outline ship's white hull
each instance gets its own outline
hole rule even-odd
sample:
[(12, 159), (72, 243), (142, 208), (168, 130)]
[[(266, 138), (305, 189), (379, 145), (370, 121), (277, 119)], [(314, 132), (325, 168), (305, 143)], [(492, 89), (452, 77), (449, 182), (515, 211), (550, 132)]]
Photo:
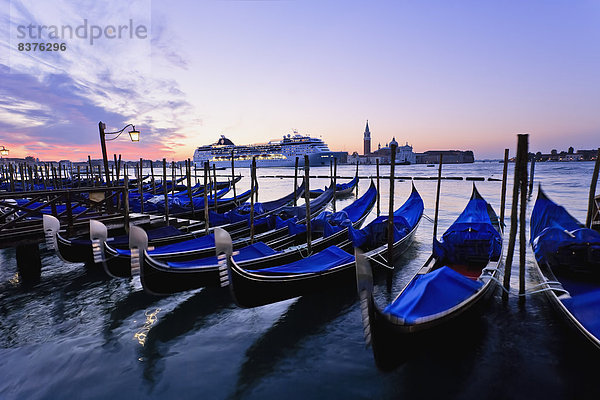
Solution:
[[(258, 156), (256, 161), (257, 167), (295, 167), (295, 157), (289, 157), (274, 159), (264, 159)], [(322, 166), (329, 166), (330, 162), (335, 158), (335, 152), (319, 152), (315, 153), (309, 154), (309, 164), (311, 167)], [(204, 162), (208, 161), (212, 167), (213, 163), (216, 167), (231, 167), (231, 160), (217, 160), (199, 157), (195, 157), (194, 162), (197, 168), (203, 168)], [(235, 159), (234, 164), (235, 168), (239, 168), (250, 167), (252, 162), (251, 157), (246, 159)], [(302, 168), (304, 165), (304, 156), (300, 155), (298, 158), (298, 163)]]

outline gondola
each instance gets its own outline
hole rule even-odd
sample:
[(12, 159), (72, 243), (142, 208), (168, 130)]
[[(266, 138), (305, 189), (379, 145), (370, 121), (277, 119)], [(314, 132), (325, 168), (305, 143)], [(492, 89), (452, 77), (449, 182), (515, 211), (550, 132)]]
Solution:
[[(229, 284), (231, 292), (237, 304), (242, 307), (254, 307), (272, 303), (318, 291), (326, 291), (332, 287), (339, 287), (356, 284), (355, 275), (354, 256), (348, 252), (356, 245), (360, 244), (370, 258), (385, 256), (387, 252), (387, 216), (377, 218), (361, 230), (348, 229), (350, 239), (345, 245), (331, 246), (320, 252), (293, 263), (272, 267), (250, 270), (241, 267), (231, 255), (231, 243), (227, 233), (223, 231), (215, 232), (217, 248), (226, 249), (227, 261), (221, 265), (222, 274), (229, 279), (224, 283)], [(414, 187), (407, 201), (393, 214), (394, 235), (393, 254), (396, 256), (404, 252), (411, 244), (423, 212), (423, 201)]]
[[(44, 215), (44, 229), (51, 238), (47, 239), (54, 243), (53, 247), (58, 251), (60, 257), (66, 262), (80, 262), (88, 264), (94, 264), (99, 255), (94, 255), (93, 242), (107, 240), (115, 248), (128, 248), (128, 235), (123, 230), (112, 233), (111, 239), (107, 237), (107, 229), (100, 223), (94, 223), (90, 219), (90, 235), (68, 238), (58, 228), (54, 229), (57, 225), (54, 221), (55, 217)], [(204, 222), (186, 218), (170, 218), (168, 225), (162, 217), (152, 217), (149, 229), (150, 244), (154, 246), (166, 245), (179, 241), (195, 238), (204, 235), (200, 231), (204, 226)], [(98, 232), (94, 232), (93, 227), (99, 227)], [(102, 250), (96, 249), (97, 253)]]
[[(238, 223), (219, 227), (227, 230), (232, 237), (237, 238), (234, 243), (234, 248), (240, 248), (250, 245), (254, 241), (269, 242), (276, 239), (288, 236), (291, 222), (299, 220), (302, 222), (306, 214), (306, 208), (304, 205), (295, 207), (282, 207), (276, 215), (263, 216), (255, 221), (255, 235), (253, 240), (249, 237), (250, 231), (249, 226), (238, 229), (232, 229)], [(171, 245), (154, 248), (152, 255), (160, 260), (185, 260), (209, 257), (215, 254), (215, 243), (214, 232), (207, 235), (200, 235), (195, 238), (177, 242)], [(130, 250), (115, 249), (107, 242), (103, 247), (106, 254), (104, 258), (104, 268), (109, 275), (115, 277), (131, 277), (131, 271), (132, 259)], [(333, 190), (328, 190), (321, 196), (310, 203), (311, 216), (316, 216), (326, 207), (333, 195)]]
[[(43, 224), (47, 242), (51, 243), (51, 247), (56, 250), (61, 258), (66, 262), (94, 264), (93, 242), (101, 237), (107, 236), (107, 227), (95, 220), (90, 220), (90, 235), (73, 237), (69, 238), (60, 229), (60, 222), (53, 215), (43, 215)], [(165, 222), (164, 217), (155, 217), (150, 219), (148, 223), (142, 226), (148, 229), (151, 245), (162, 245), (171, 243), (173, 236), (192, 238), (200, 235), (198, 231), (204, 224), (196, 220), (176, 219), (171, 218), (169, 226)], [(108, 239), (112, 245), (118, 248), (128, 248), (129, 235), (122, 228), (111, 232), (112, 236)], [(93, 230), (100, 229), (100, 233)]]
[[(106, 239), (113, 249), (129, 249), (129, 236), (122, 230), (111, 232), (111, 238), (107, 234), (107, 229), (100, 224), (91, 225), (90, 235), (69, 238), (65, 236), (63, 232), (59, 231), (59, 222), (44, 216), (44, 229), (50, 236), (49, 240), (55, 243), (55, 247), (62, 259), (69, 262), (82, 262), (88, 264), (94, 264), (93, 240)], [(149, 229), (148, 233), (150, 246), (162, 246), (204, 236), (204, 222), (200, 221), (182, 218), (169, 218), (169, 226), (165, 222), (163, 216), (151, 216), (151, 223), (143, 227)], [(238, 229), (243, 227), (245, 223), (241, 222), (229, 224), (228, 229)], [(99, 254), (95, 257), (103, 260), (104, 254)], [(104, 243), (96, 245), (103, 249)], [(94, 233), (94, 225), (99, 231)]]
[(549, 199), (540, 187), (530, 221), (531, 225), (531, 243), (535, 257), (535, 268), (542, 280), (538, 290), (545, 292), (554, 307), (565, 320), (571, 326), (596, 348), (600, 348), (600, 277), (600, 233), (594, 230), (585, 228), (561, 206), (557, 205)]
[[(358, 173), (352, 180), (346, 183), (340, 183), (336, 184), (336, 193), (335, 193), (337, 197), (342, 197), (351, 194), (355, 189), (359, 182)], [(310, 191), (310, 197), (317, 197), (323, 193), (323, 189), (315, 189)], [(326, 186), (325, 190), (328, 188)]]
[[(142, 285), (147, 292), (154, 294), (165, 294), (207, 286), (220, 286), (219, 266), (217, 256), (181, 262), (161, 261), (153, 257), (149, 251), (143, 251), (144, 260), (140, 264), (140, 274)], [(312, 241), (312, 252), (318, 252), (331, 246), (340, 244), (347, 240), (348, 232), (348, 227), (344, 227), (344, 222), (358, 228), (370, 213), (376, 201), (377, 191), (372, 182), (370, 187), (361, 198), (337, 213), (324, 212), (317, 216), (315, 220), (321, 219), (323, 228), (318, 228), (322, 236)], [(299, 260), (306, 256), (306, 246), (296, 246), (279, 252), (264, 242), (256, 242), (239, 249), (234, 257), (241, 267), (250, 270), (285, 264)], [(303, 240), (306, 234), (298, 234)], [(325, 230), (331, 230), (325, 234)]]
[(366, 342), (372, 345), (375, 361), (379, 368), (387, 370), (401, 364), (412, 351), (437, 334), (442, 334), (449, 329), (468, 329), (468, 324), (460, 324), (481, 305), (494, 291), (502, 260), (502, 229), (494, 209), (481, 197), (474, 184), (472, 195), (465, 209), (443, 235), (440, 241), (434, 239), (433, 253), (391, 304), (381, 310), (375, 302), (373, 294), (372, 272), (364, 257), (357, 257), (356, 271)]

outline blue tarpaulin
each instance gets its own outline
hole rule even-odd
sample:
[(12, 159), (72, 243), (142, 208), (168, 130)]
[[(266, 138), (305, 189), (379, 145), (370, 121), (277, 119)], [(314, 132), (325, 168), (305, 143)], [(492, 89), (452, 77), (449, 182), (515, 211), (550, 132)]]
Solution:
[(573, 217), (561, 206), (556, 204), (550, 200), (542, 193), (537, 199), (531, 217), (531, 241), (536, 259), (540, 262), (547, 262), (552, 265), (556, 256), (560, 249), (565, 249), (570, 247), (585, 246), (590, 248), (585, 250), (589, 255), (596, 254), (600, 254), (600, 233), (593, 230), (582, 227), (577, 220)]
[(486, 260), (497, 261), (501, 255), (502, 249), (502, 238), (500, 234), (492, 224), (488, 212), (488, 205), (486, 201), (477, 197), (473, 197), (469, 202), (461, 214), (442, 236), (441, 240), (434, 239), (433, 253), (436, 258), (441, 259), (446, 259), (453, 263), (464, 263), (470, 260)]
[(477, 281), (473, 281), (448, 267), (444, 266), (427, 274), (419, 275), (410, 283), (396, 300), (384, 309), (384, 313), (392, 314), (410, 324), (415, 323), (418, 319), (436, 314), (452, 308), (468, 298), (480, 289), (484, 283)]
[[(418, 192), (414, 190), (404, 204), (394, 212), (394, 242), (398, 241), (412, 230), (421, 218), (424, 208), (423, 202)], [(378, 247), (387, 242), (387, 236), (388, 216), (381, 216), (370, 222), (364, 229), (349, 228), (349, 238), (355, 247), (368, 248), (373, 248)]]
[[(275, 254), (278, 253), (263, 242), (258, 242), (251, 245), (239, 249), (239, 254), (234, 256), (233, 259), (238, 262)], [(214, 266), (218, 264), (218, 260), (216, 256), (215, 256), (181, 262), (168, 262), (169, 267), (176, 268), (198, 268), (210, 266)]]
[[(371, 185), (369, 189), (358, 199), (341, 210), (335, 213), (327, 211), (322, 212), (311, 220), (311, 231), (317, 233), (323, 233), (323, 237), (328, 237), (334, 233), (341, 230), (345, 227), (350, 227), (360, 219), (372, 206), (376, 199), (377, 191), (374, 185)], [(306, 232), (306, 224), (288, 224), (290, 235)]]
[(251, 271), (252, 272), (263, 274), (297, 274), (321, 272), (335, 267), (349, 263), (354, 261), (354, 256), (335, 246), (331, 246), (326, 249), (318, 253), (298, 261), (289, 264), (257, 270)]
[[(336, 192), (339, 192), (353, 187), (357, 184), (359, 180), (358, 176), (356, 176), (350, 181), (346, 183), (337, 183), (336, 186)], [(311, 190), (311, 194), (312, 193), (318, 194), (323, 193), (323, 189), (314, 189), (316, 190)], [(327, 187), (324, 189), (327, 190)]]
[[(149, 230), (146, 231), (149, 241), (167, 237), (180, 235), (184, 233), (177, 228), (173, 226), (169, 225), (169, 226), (162, 227)], [(126, 246), (129, 242), (129, 235), (122, 235), (112, 238), (110, 238), (106, 241), (112, 246)]]
[[(149, 254), (154, 256), (187, 251), (204, 249), (214, 247), (215, 243), (214, 234), (211, 234), (197, 238), (192, 239), (180, 242), (162, 246), (156, 247), (152, 250), (147, 251)], [(118, 253), (124, 255), (130, 255), (130, 250), (117, 250)]]
[(573, 296), (562, 300), (563, 303), (567, 308), (587, 330), (595, 336), (600, 338), (600, 317), (599, 313), (600, 307), (600, 289), (595, 289), (595, 290), (585, 293)]

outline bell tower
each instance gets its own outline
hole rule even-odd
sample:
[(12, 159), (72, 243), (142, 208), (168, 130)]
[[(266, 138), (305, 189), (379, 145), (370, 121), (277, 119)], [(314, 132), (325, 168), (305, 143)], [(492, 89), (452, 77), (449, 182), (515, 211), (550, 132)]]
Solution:
[(364, 155), (367, 155), (371, 153), (371, 138), (369, 128), (368, 121), (367, 119), (366, 126), (364, 133)]

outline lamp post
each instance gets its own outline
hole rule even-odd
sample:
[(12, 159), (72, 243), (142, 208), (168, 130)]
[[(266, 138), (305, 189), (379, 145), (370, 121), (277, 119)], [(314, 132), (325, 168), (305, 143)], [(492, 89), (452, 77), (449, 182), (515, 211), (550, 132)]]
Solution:
[(4, 146), (0, 146), (0, 158), (1, 158), (8, 155), (9, 153), (9, 149), (5, 148)]
[[(103, 122), (99, 121), (99, 128), (100, 140), (101, 146), (104, 166), (106, 182), (107, 186), (110, 186), (110, 174), (108, 164), (108, 160), (105, 142), (117, 139), (123, 132), (126, 128), (131, 127), (132, 129), (129, 133), (130, 138), (132, 142), (138, 142), (139, 138), (140, 132), (136, 130), (134, 125), (128, 124), (119, 131), (111, 132), (105, 132), (106, 126)], [(116, 136), (106, 140), (106, 135), (116, 135)]]

